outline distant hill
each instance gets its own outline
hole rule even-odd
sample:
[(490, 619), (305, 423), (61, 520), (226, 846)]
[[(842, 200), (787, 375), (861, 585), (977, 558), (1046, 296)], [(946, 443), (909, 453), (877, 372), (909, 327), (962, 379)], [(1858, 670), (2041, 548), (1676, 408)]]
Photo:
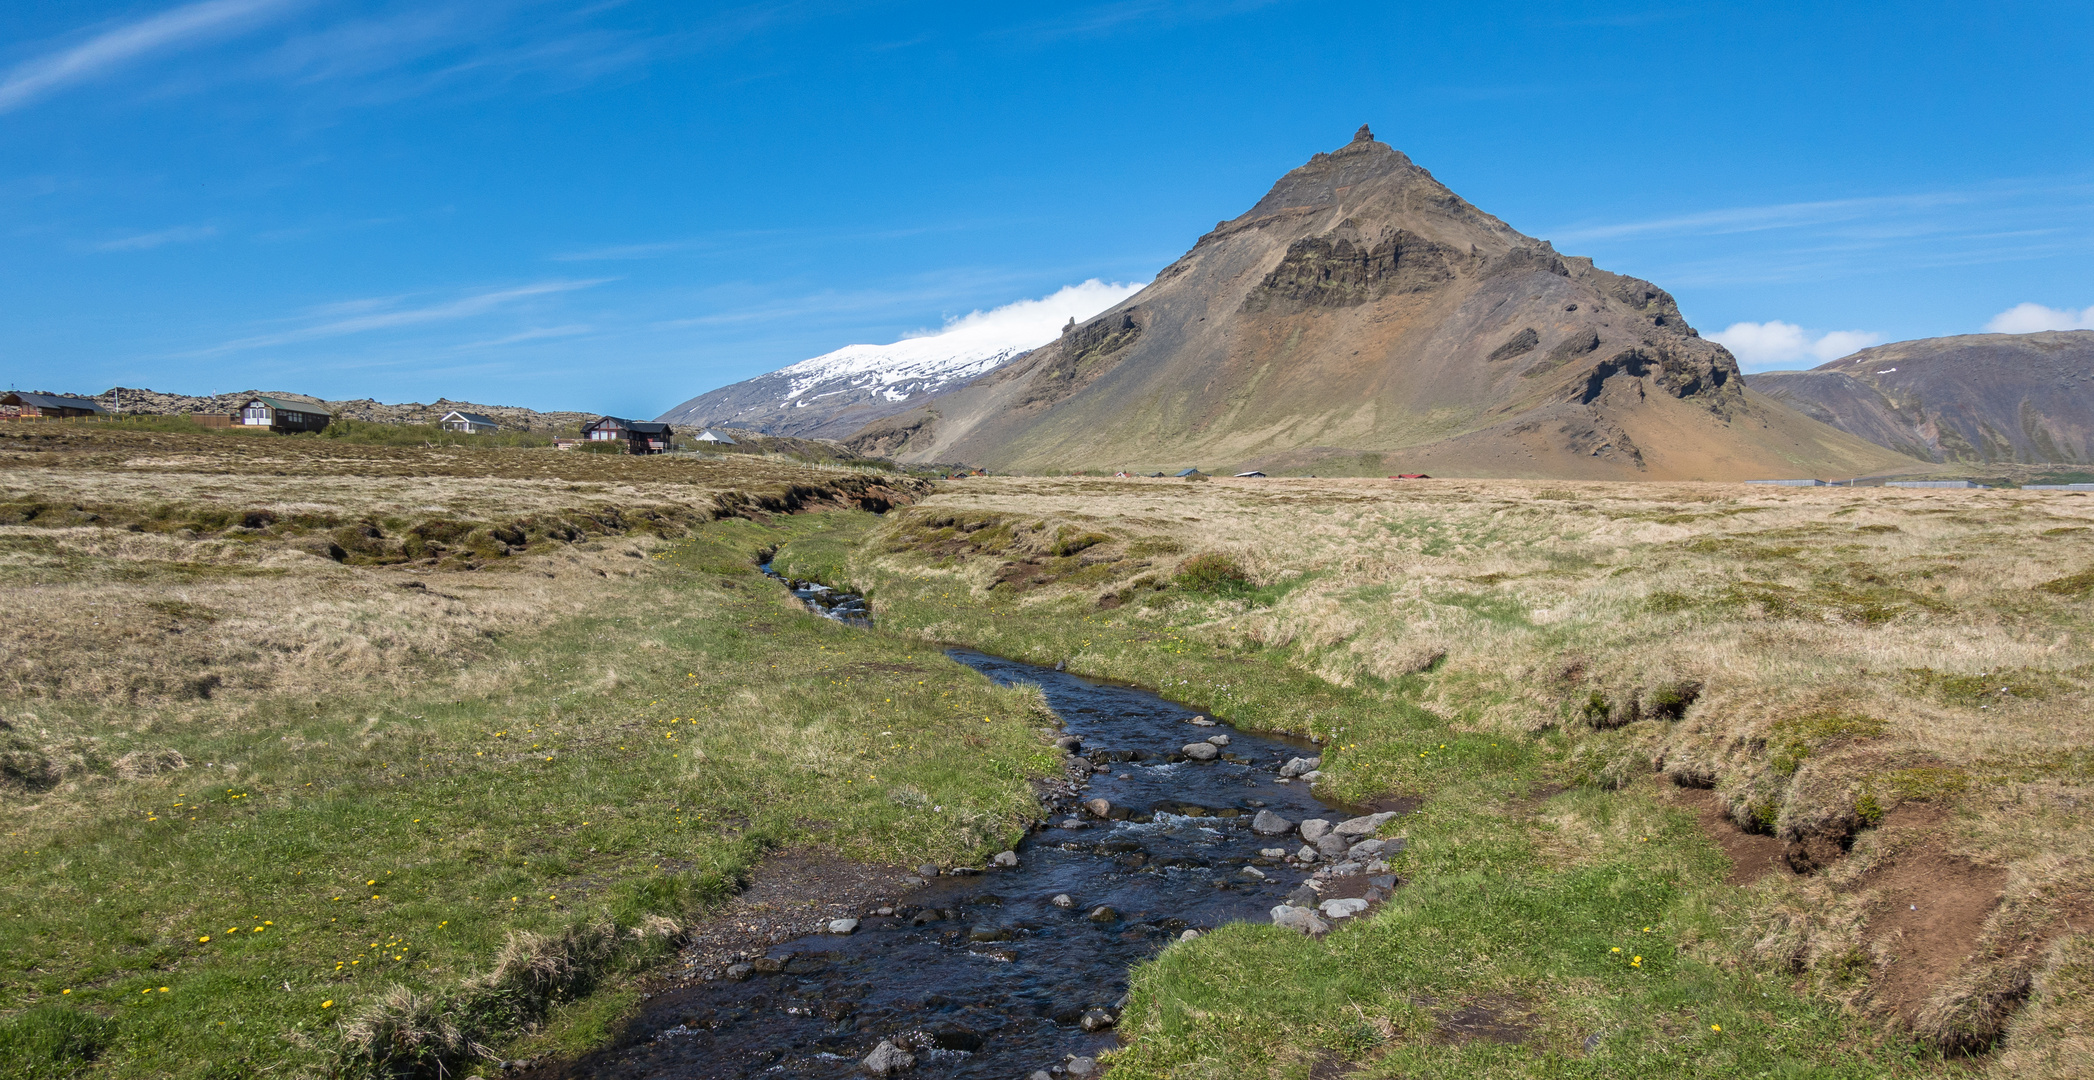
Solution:
[(1747, 376), (1749, 386), (1810, 416), (1884, 447), (1928, 461), (1964, 464), (2094, 462), (2094, 330), (2017, 334), (1978, 334), (1913, 340), (1874, 347), (1807, 371), (1761, 373)]
[(1003, 470), (1242, 468), (1331, 474), (1397, 472), (1608, 479), (1850, 476), (1912, 462), (1747, 390), (1732, 355), (1691, 328), (1662, 288), (1557, 252), (1469, 204), (1363, 128), (1351, 143), (1286, 174), (1248, 213), (1220, 224), (1141, 292), (1027, 355), (918, 407), (879, 419), (847, 440), (860, 451), (920, 461), (961, 461)]
[(602, 414), (566, 411), (542, 412), (520, 407), (485, 405), (441, 399), (431, 403), (384, 404), (371, 399), (332, 401), (290, 392), (252, 390), (239, 393), (200, 396), (156, 391), (150, 389), (117, 387), (92, 396), (106, 407), (119, 406), (123, 412), (168, 415), (195, 413), (230, 413), (254, 396), (273, 396), (321, 402), (336, 418), (382, 423), (422, 424), (435, 422), (451, 410), (479, 413), (515, 430), (554, 431), (571, 428), (598, 418)]
[(690, 399), (657, 419), (693, 427), (729, 426), (783, 435), (816, 438), (849, 436), (870, 422), (914, 408), (1050, 341), (1066, 322), (1088, 318), (1126, 296), (1133, 287), (1091, 280), (1037, 300), (1025, 300), (957, 319), (938, 332), (883, 345), (854, 344)]

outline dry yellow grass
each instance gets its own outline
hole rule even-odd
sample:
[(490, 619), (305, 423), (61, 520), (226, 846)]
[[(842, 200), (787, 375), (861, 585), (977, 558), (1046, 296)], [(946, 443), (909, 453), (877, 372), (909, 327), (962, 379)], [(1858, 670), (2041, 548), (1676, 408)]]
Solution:
[[(1511, 481), (1115, 480), (970, 480), (906, 512), (920, 544), (884, 557), (897, 573), (941, 575), (1019, 617), (1081, 596), (1112, 609), (1097, 618), (1179, 630), (1198, 643), (1284, 651), (1294, 664), (1338, 684), (1410, 694), (1459, 730), (1565, 734), (1575, 780), (1644, 792), (1713, 787), (1718, 805), (1738, 827), (1772, 834), (1786, 851), (1762, 884), (1742, 937), (1763, 961), (1803, 965), (1825, 992), (1951, 1045), (1985, 1045), (2005, 1022), (2016, 1075), (2074, 1075), (2076, 1026), (2088, 1021), (2081, 914), (2094, 913), (2094, 701), (2086, 598), (2094, 589), (2094, 499), (2052, 492), (1751, 487), (1721, 484), (1577, 484)], [(1998, 877), (1997, 899), (1926, 1000), (1892, 1000), (1922, 948), (1905, 931), (1887, 931), (1893, 867), (1912, 864), (1924, 855)], [(1147, 589), (1168, 579), (1185, 553), (1222, 551), (1249, 571), (1256, 594), (1205, 602)], [(1017, 530), (1005, 558), (922, 559), (939, 516)], [(1362, 752), (1325, 758), (1338, 792), (1373, 793), (1398, 776)], [(1599, 845), (1600, 824), (1554, 821), (1555, 858)], [(1080, 557), (1052, 558), (1046, 537), (1102, 534)]]

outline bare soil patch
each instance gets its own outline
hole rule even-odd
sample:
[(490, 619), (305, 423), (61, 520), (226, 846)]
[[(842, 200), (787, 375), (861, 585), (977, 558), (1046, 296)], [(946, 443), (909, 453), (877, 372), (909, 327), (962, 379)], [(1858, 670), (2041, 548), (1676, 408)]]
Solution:
[[(1880, 897), (1880, 912), (1869, 919), (1864, 940), (1890, 954), (1892, 961), (1872, 978), (1875, 998), (1911, 1026), (1927, 999), (1973, 960), (1985, 922), (2002, 900), (2007, 878), (2005, 870), (1946, 853), (1923, 839), (1857, 879), (1850, 890), (1875, 890)], [(1885, 823), (1885, 833), (1925, 834), (1947, 815), (1937, 807), (1900, 807)]]
[(1783, 857), (1786, 846), (1774, 836), (1751, 833), (1736, 825), (1721, 807), (1713, 790), (1675, 787), (1670, 789), (1670, 802), (1695, 810), (1701, 830), (1722, 849), (1731, 862), (1731, 868), (1725, 877), (1726, 884), (1737, 886), (1747, 885), (1767, 874), (1789, 872)]

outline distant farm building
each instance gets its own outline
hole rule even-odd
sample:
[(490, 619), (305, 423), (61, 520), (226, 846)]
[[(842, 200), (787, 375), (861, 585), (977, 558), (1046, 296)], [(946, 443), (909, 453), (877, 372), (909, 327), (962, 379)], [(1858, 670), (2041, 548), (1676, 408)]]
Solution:
[(500, 427), (499, 423), (493, 419), (484, 415), (452, 410), (439, 419), (439, 424), (443, 429), (468, 434), (489, 434), (498, 431)]
[(7, 414), (24, 418), (60, 418), (105, 415), (108, 411), (91, 399), (71, 396), (18, 392), (10, 392), (0, 396), (0, 409), (10, 410)]
[(630, 454), (653, 454), (668, 451), (673, 433), (670, 425), (663, 423), (641, 422), (606, 416), (584, 425), (581, 430), (584, 440), (597, 443), (612, 442), (623, 442)]
[(1769, 479), (1767, 480), (1749, 480), (1744, 482), (1748, 484), (1779, 486), (1806, 487), (1828, 486), (1825, 481), (1813, 479)]
[(237, 413), (239, 426), (262, 427), (279, 432), (317, 432), (327, 427), (333, 418), (331, 412), (317, 402), (277, 397), (253, 397), (244, 402)]
[(731, 438), (708, 428), (695, 437), (697, 442), (732, 446), (738, 444)]
[(2023, 490), (2094, 491), (2094, 483), (2067, 483), (2063, 484), (2029, 484), (2023, 485)]
[(1207, 474), (1203, 473), (1199, 468), (1195, 467), (1186, 469), (1174, 475), (1178, 478), (1185, 478), (1190, 479), (1205, 478)]
[(1984, 489), (1986, 485), (1967, 480), (1935, 480), (1933, 481), (1889, 481), (1883, 486), (1899, 488), (1940, 488), (1963, 489)]
[(1234, 474), (1236, 478), (1263, 478), (1267, 475), (1261, 471), (1253, 470)]

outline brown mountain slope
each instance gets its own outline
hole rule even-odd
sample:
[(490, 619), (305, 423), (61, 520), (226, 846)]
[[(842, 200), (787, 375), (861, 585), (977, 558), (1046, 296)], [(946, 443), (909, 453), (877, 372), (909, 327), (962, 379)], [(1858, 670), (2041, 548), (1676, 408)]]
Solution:
[(1763, 373), (1747, 376), (1752, 387), (1817, 419), (1891, 449), (1936, 462), (1975, 463), (2094, 463), (2094, 330), (2019, 334), (1966, 335), (1899, 342), (1871, 348), (1807, 371)]
[(1219, 225), (1140, 294), (1022, 358), (916, 410), (869, 425), (852, 440), (861, 451), (1018, 470), (1269, 467), (1322, 472), (1435, 471), (1457, 474), (1657, 479), (1845, 475), (1912, 463), (1746, 391), (1732, 356), (1688, 327), (1664, 290), (1563, 255), (1470, 205), (1362, 128), (1352, 143), (1288, 173), (1249, 213)]

